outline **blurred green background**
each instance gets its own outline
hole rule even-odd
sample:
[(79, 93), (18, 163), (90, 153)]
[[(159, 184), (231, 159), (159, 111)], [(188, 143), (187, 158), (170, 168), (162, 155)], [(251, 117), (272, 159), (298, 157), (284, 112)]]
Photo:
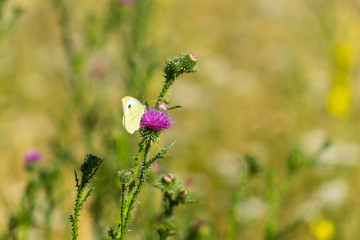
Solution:
[[(74, 198), (73, 170), (80, 166), (84, 154), (90, 152), (106, 159), (93, 185), (104, 200), (91, 199), (81, 217), (80, 239), (101, 239), (93, 234), (94, 222), (93, 208), (103, 208), (102, 218), (96, 220), (105, 233), (108, 226), (116, 224), (116, 201), (110, 200), (108, 192), (115, 192), (115, 169), (132, 166), (132, 157), (136, 152), (137, 135), (129, 136), (122, 127), (122, 96), (131, 95), (142, 101), (154, 102), (163, 82), (162, 69), (167, 58), (185, 52), (194, 53), (198, 58), (200, 72), (180, 77), (171, 88), (168, 97), (172, 104), (183, 107), (171, 112), (176, 123), (164, 136), (158, 147), (176, 141), (168, 157), (160, 161), (157, 171), (174, 173), (191, 184), (192, 196), (201, 202), (178, 210), (179, 220), (202, 229), (200, 239), (226, 239), (233, 193), (242, 170), (243, 155), (249, 151), (258, 155), (262, 164), (276, 173), (275, 186), (280, 185), (287, 173), (287, 158), (294, 148), (301, 149), (304, 155), (310, 155), (317, 151), (325, 141), (330, 140), (331, 145), (318, 156), (318, 166), (302, 171), (295, 178), (281, 205), (278, 216), (279, 226), (284, 227), (302, 214), (307, 215), (305, 222), (282, 239), (318, 239), (311, 232), (311, 223), (317, 219), (329, 219), (335, 227), (334, 239), (355, 239), (360, 236), (359, 167), (359, 65), (360, 1), (309, 0), (289, 1), (284, 0), (228, 1), (153, 0), (123, 1), (82, 1), (8, 0), (1, 4), (0, 60), (0, 230), (5, 232), (9, 213), (16, 212), (28, 177), (24, 169), (23, 156), (28, 149), (37, 149), (45, 154), (41, 165), (60, 167), (62, 175), (57, 194), (58, 203), (53, 217), (54, 239), (70, 239), (68, 218)], [(266, 184), (256, 178), (242, 200), (235, 204), (236, 218), (240, 228), (236, 239), (263, 239), (267, 208), (259, 193)], [(146, 239), (142, 227), (152, 220), (145, 217), (151, 203), (160, 208), (161, 195), (149, 185), (142, 194), (128, 239)], [(31, 229), (31, 239), (40, 239), (41, 227)], [(185, 226), (175, 239), (184, 239)], [(152, 203), (145, 199), (156, 194)], [(156, 180), (160, 174), (154, 173), (152, 177)], [(65, 47), (68, 40), (72, 46)]]

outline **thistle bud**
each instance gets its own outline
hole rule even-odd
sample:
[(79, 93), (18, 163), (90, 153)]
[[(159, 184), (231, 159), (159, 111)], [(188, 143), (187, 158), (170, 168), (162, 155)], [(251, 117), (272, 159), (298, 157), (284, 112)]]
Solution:
[(181, 188), (179, 192), (179, 197), (181, 198), (185, 198), (187, 196), (188, 192), (185, 188)]
[(162, 179), (164, 181), (162, 182), (171, 183), (174, 179), (174, 175), (171, 173), (167, 173), (169, 174), (165, 174)]
[(259, 158), (258, 156), (251, 152), (249, 152), (245, 154), (245, 160), (248, 166), (248, 173), (251, 175), (255, 175), (261, 171), (262, 169), (262, 167), (260, 163)]
[(293, 174), (295, 173), (303, 167), (306, 163), (306, 161), (303, 152), (299, 149), (294, 149), (289, 155), (287, 160), (288, 169), (291, 174)]
[(197, 61), (197, 57), (193, 54), (182, 54), (180, 58), (181, 65), (184, 70), (185, 73), (189, 73), (196, 72), (200, 69), (198, 69)]
[(197, 61), (197, 57), (193, 54), (191, 54), (189, 55), (191, 59), (195, 62)]
[(116, 174), (118, 174), (118, 178), (122, 185), (123, 184), (127, 186), (130, 184), (133, 178), (133, 172), (130, 170), (121, 170)]
[(84, 161), (84, 163), (82, 164), (80, 169), (83, 174), (84, 177), (90, 177), (91, 174), (98, 169), (103, 160), (103, 159), (100, 158), (94, 155), (90, 154), (86, 154)]
[(169, 107), (167, 104), (160, 102), (159, 101), (158, 108), (160, 110), (167, 111)]

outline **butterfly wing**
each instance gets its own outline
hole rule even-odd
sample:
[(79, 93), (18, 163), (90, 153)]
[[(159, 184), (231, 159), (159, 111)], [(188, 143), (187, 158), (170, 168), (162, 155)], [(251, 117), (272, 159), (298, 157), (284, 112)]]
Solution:
[(124, 115), (126, 114), (128, 110), (135, 106), (142, 106), (143, 108), (143, 105), (136, 99), (132, 97), (128, 96), (127, 96), (123, 98), (122, 99)]
[(142, 104), (136, 99), (132, 97), (126, 97), (122, 98), (124, 114), (123, 120), (123, 124), (126, 130), (131, 134), (132, 134), (137, 130), (139, 129), (140, 125), (140, 121), (142, 116), (144, 112), (144, 108)]
[(127, 111), (128, 112), (124, 115), (123, 124), (126, 130), (131, 134), (132, 134), (137, 130), (139, 129), (140, 125), (141, 118), (144, 112), (144, 107), (142, 106), (135, 106), (133, 107)]

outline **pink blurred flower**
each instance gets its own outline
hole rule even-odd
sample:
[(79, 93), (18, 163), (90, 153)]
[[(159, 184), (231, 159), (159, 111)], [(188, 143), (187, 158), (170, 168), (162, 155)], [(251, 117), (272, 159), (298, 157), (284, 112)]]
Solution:
[(185, 185), (189, 187), (192, 187), (194, 184), (194, 179), (190, 178), (187, 178), (185, 181)]
[(157, 162), (153, 162), (155, 163), (151, 164), (151, 168), (154, 172), (159, 173), (161, 173), (162, 168), (160, 164)]
[(29, 164), (33, 162), (37, 162), (41, 160), (42, 159), (42, 155), (41, 152), (40, 152), (36, 150), (30, 150), (26, 152), (24, 156), (24, 160), (26, 164)]

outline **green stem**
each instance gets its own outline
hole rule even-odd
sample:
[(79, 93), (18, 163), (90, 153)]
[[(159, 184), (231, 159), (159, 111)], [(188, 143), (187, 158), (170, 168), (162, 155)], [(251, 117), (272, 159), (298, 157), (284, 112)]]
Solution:
[(84, 189), (83, 188), (78, 191), (75, 203), (74, 213), (73, 228), (72, 226), (73, 232), (73, 240), (76, 240), (78, 236), (78, 232), (77, 232), (79, 228), (78, 223), (79, 221), (78, 217), (79, 217), (80, 206), (82, 201), (81, 202), (81, 197), (83, 193)]
[(70, 24), (70, 15), (68, 10), (65, 4), (64, 0), (52, 0), (58, 15), (59, 15), (60, 34), (61, 39), (64, 49), (65, 58), (69, 68), (69, 73), (67, 77), (67, 83), (68, 91), (71, 95), (72, 99), (75, 104), (79, 104), (81, 100), (83, 92), (83, 84), (82, 80), (79, 76), (80, 67), (79, 60), (78, 56), (77, 56), (73, 45), (73, 41), (71, 37)]
[(159, 103), (159, 102), (163, 101), (164, 98), (168, 90), (172, 84), (176, 79), (179, 75), (180, 74), (174, 73), (170, 74), (172, 75), (166, 75), (165, 78), (166, 78), (165, 82), (156, 102), (155, 107), (157, 107)]
[(19, 223), (17, 226), (18, 228), (23, 227), (24, 231), (19, 233), (20, 236), (19, 239), (28, 239), (29, 229), (34, 224), (33, 219), (33, 214), (35, 210), (36, 204), (36, 200), (39, 188), (39, 183), (37, 177), (35, 173), (35, 169), (30, 172), (30, 179), (25, 191), (25, 195), (23, 197), (21, 210), (19, 216)]
[[(136, 184), (136, 180), (138, 175), (138, 172), (140, 167), (140, 163), (141, 157), (146, 150), (147, 151), (149, 150), (148, 148), (147, 150), (148, 146), (147, 144), (146, 149), (145, 151), (145, 145), (146, 140), (144, 137), (141, 142), (139, 144), (139, 150), (137, 155), (135, 159), (135, 164), (133, 170), (133, 180), (130, 185), (129, 188), (128, 194), (129, 196), (131, 195)], [(127, 207), (130, 203), (131, 199), (128, 199), (127, 203)], [(144, 159), (146, 158), (145, 156)]]
[(126, 208), (125, 203), (126, 205), (127, 199), (127, 195), (126, 191), (127, 189), (125, 185), (126, 184), (122, 184), (122, 190), (121, 207), (121, 217), (119, 226), (116, 238), (119, 239), (124, 233), (125, 214)]
[(235, 190), (231, 204), (230, 211), (230, 220), (229, 224), (228, 235), (227, 240), (235, 240), (237, 235), (237, 223), (235, 211), (236, 206), (239, 202), (243, 196), (243, 188), (246, 182), (247, 182), (248, 176), (248, 175), (244, 173), (240, 175), (240, 178), (239, 183)]
[(45, 239), (50, 240), (51, 240), (51, 234), (52, 230), (51, 223), (52, 214), (55, 206), (55, 202), (52, 196), (52, 192), (47, 194), (49, 199), (49, 205), (47, 209), (46, 208), (45, 217)]
[(266, 228), (266, 234), (264, 239), (267, 240), (276, 240), (279, 233), (277, 217), (278, 217), (279, 209), (281, 204), (284, 197), (287, 192), (288, 191), (293, 179), (293, 175), (288, 175), (282, 185), (277, 189), (280, 189), (276, 191), (275, 188), (274, 180), (274, 176), (273, 172), (269, 172), (268, 174), (268, 178), (267, 183), (269, 191), (267, 194), (267, 199), (269, 206), (269, 213)]
[[(126, 214), (122, 228), (120, 239), (122, 240), (126, 238), (125, 237), (127, 230), (128, 224), (131, 216), (131, 212), (133, 209), (137, 198), (142, 188), (143, 184), (145, 181), (145, 176), (150, 166), (148, 163), (148, 160), (150, 152), (151, 144), (152, 144), (151, 140), (147, 139), (147, 143), (146, 144), (144, 157), (139, 179), (140, 180), (136, 188), (136, 189), (131, 198), (129, 198), (127, 202), (128, 202), (126, 210)], [(127, 194), (130, 195), (130, 194), (131, 193)]]
[[(139, 150), (137, 155), (135, 159), (135, 164), (133, 170), (133, 179), (129, 187), (129, 189), (127, 195), (127, 196), (131, 196), (131, 195), (136, 184), (136, 181), (140, 165), (140, 163), (141, 157), (144, 152), (145, 148), (145, 143), (146, 139), (144, 137), (141, 142), (139, 144)], [(125, 202), (125, 204), (127, 205), (121, 206), (125, 208), (125, 214), (128, 210), (128, 206), (130, 205), (131, 200), (129, 197)], [(123, 226), (124, 226), (124, 224), (120, 224)], [(123, 221), (123, 219), (120, 220)]]
[(303, 219), (298, 219), (294, 221), (294, 222), (287, 226), (281, 231), (276, 235), (276, 239), (280, 239), (292, 232), (298, 227), (305, 222), (304, 221)]
[(144, 95), (144, 90), (146, 89), (155, 66), (154, 57), (154, 46), (148, 45), (149, 33), (149, 22), (154, 6), (155, 1), (151, 0), (142, 0), (140, 1), (136, 1), (134, 8), (134, 13), (131, 25), (131, 31), (125, 41), (128, 47), (125, 48), (124, 55), (126, 62), (128, 71), (126, 74), (126, 82), (128, 91), (135, 96), (139, 97)]
[(79, 226), (78, 227), (79, 218), (78, 220), (79, 214), (79, 212), (81, 208), (82, 202), (82, 196), (84, 191), (84, 187), (83, 180), (80, 186), (78, 183), (78, 180), (76, 170), (75, 172), (75, 176), (77, 188), (76, 200), (75, 201), (74, 211), (73, 215), (70, 216), (70, 219), (72, 223), (72, 236), (73, 236), (72, 240), (76, 240), (78, 236), (78, 232)]
[(139, 144), (139, 150), (137, 155), (135, 159), (135, 164), (133, 170), (134, 171), (133, 174), (133, 182), (135, 182), (137, 177), (138, 169), (139, 171), (141, 157), (144, 152), (145, 148), (145, 143), (146, 139), (144, 138)]
[(75, 59), (75, 55), (73, 49), (71, 37), (70, 30), (69, 26), (70, 18), (68, 10), (65, 5), (65, 3), (61, 0), (53, 0), (53, 4), (55, 5), (55, 9), (58, 13), (59, 17), (59, 22), (61, 34), (61, 38), (65, 51), (65, 56), (69, 65), (71, 72), (69, 76), (69, 79), (70, 87), (74, 84), (73, 73), (74, 73)]

